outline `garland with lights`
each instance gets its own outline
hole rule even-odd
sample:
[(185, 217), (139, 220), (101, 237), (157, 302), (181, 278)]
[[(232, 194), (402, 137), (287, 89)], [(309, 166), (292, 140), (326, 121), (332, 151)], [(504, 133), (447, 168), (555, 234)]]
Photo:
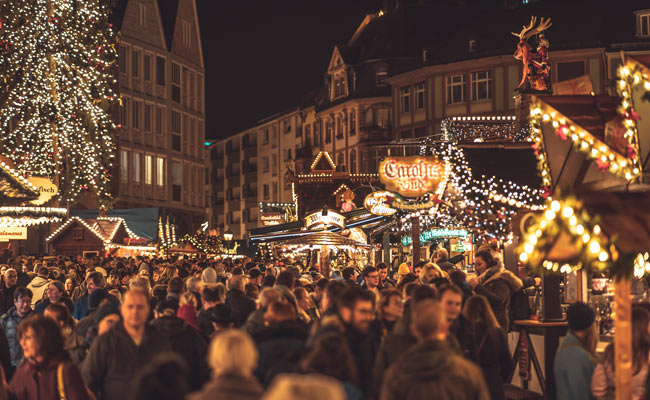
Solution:
[[(538, 269), (542, 267), (550, 271), (564, 273), (569, 273), (585, 266), (601, 271), (620, 264), (615, 262), (619, 259), (618, 253), (612, 242), (602, 230), (597, 217), (589, 215), (583, 206), (583, 202), (574, 196), (558, 193), (557, 197), (547, 202), (546, 212), (533, 216), (532, 223), (524, 235), (517, 249), (519, 253), (519, 260), (531, 269)], [(559, 240), (563, 247), (571, 249), (573, 256), (560, 262), (547, 259), (547, 255)], [(618, 275), (622, 272), (612, 269), (613, 275)]]
[(0, 88), (0, 128), (3, 132), (0, 151), (12, 159), (18, 171), (35, 176), (47, 176), (57, 183), (59, 200), (69, 203), (74, 202), (83, 191), (89, 191), (96, 196), (101, 208), (112, 206), (110, 182), (115, 146), (115, 126), (109, 111), (117, 97), (113, 89), (116, 85), (114, 66), (117, 56), (115, 46), (116, 37), (108, 18), (115, 2), (111, 0), (3, 0), (0, 4), (0, 14), (3, 18), (0, 28), (0, 74), (3, 78), (3, 84)]
[(158, 221), (158, 243), (160, 250), (167, 251), (173, 247), (177, 244), (176, 239), (176, 226), (174, 223), (173, 218), (169, 215), (164, 217), (160, 214)]
[(463, 117), (450, 117), (443, 120), (441, 124), (441, 128), (444, 140), (455, 142), (465, 142), (469, 141), (478, 142), (510, 141), (517, 142), (525, 142), (530, 141), (531, 132), (529, 126), (518, 128), (515, 116), (467, 116)]

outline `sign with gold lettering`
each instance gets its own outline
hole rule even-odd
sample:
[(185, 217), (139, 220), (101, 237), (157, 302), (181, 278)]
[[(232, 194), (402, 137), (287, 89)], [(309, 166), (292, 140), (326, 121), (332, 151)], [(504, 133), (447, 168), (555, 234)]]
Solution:
[(6, 242), (10, 240), (27, 239), (27, 227), (8, 227), (6, 228), (0, 228), (0, 242)]
[(262, 223), (262, 226), (269, 226), (278, 225), (285, 222), (286, 219), (283, 213), (277, 212), (266, 212), (268, 213), (264, 213), (260, 214), (260, 219)]
[(418, 197), (426, 193), (434, 193), (438, 194), (439, 189), (443, 189), (450, 169), (449, 163), (443, 162), (434, 157), (411, 156), (409, 157), (388, 157), (380, 163), (379, 170), (380, 181), (385, 184), (387, 190), (396, 192), (405, 197)]
[(305, 218), (305, 225), (307, 229), (312, 229), (325, 228), (330, 226), (334, 226), (338, 227), (342, 229), (345, 227), (345, 217), (342, 215), (337, 213), (330, 210), (324, 216), (322, 211), (317, 212), (309, 215)]
[(41, 177), (31, 177), (27, 180), (34, 185), (40, 194), (39, 198), (32, 201), (31, 200), (31, 204), (38, 205), (44, 204), (48, 201), (58, 193), (58, 188), (49, 178)]
[(377, 191), (372, 193), (371, 193), (365, 198), (364, 203), (365, 208), (371, 213), (375, 215), (384, 216), (389, 216), (395, 214), (398, 210), (390, 206), (395, 199), (395, 194), (391, 192), (385, 191)]

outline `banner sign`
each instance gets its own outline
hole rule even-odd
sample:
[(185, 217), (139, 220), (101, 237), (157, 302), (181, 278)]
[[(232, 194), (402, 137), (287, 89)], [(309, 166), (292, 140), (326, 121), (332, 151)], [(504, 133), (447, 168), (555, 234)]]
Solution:
[(27, 239), (27, 227), (9, 227), (5, 228), (0, 228), (0, 242), (6, 242), (10, 240), (18, 240), (18, 239), (22, 240)]
[(342, 215), (332, 211), (328, 211), (326, 215), (323, 215), (322, 211), (308, 215), (305, 219), (305, 225), (307, 229), (319, 228), (324, 227), (335, 226), (339, 228), (344, 229), (345, 225), (345, 217)]
[(375, 215), (384, 216), (389, 216), (395, 214), (398, 210), (390, 206), (395, 199), (395, 195), (393, 193), (386, 191), (378, 191), (369, 194), (364, 201), (364, 205), (367, 210), (371, 213)]
[[(465, 238), (469, 233), (464, 229), (451, 229), (443, 228), (441, 229), (435, 229), (423, 232), (420, 236), (420, 242), (423, 243), (430, 241), (437, 238), (449, 238), (454, 237)], [(404, 236), (401, 241), (403, 246), (410, 246), (412, 242), (412, 238), (409, 236)]]
[(33, 200), (29, 203), (36, 205), (42, 205), (48, 201), (58, 193), (58, 188), (50, 179), (43, 177), (31, 177), (27, 179), (31, 184), (35, 186), (40, 195), (38, 199)]
[(285, 222), (284, 214), (280, 212), (269, 212), (265, 213), (260, 214), (260, 221), (262, 222), (262, 226), (269, 226), (278, 225), (284, 222)]
[(385, 159), (380, 163), (379, 170), (380, 181), (385, 184), (387, 190), (396, 192), (405, 197), (418, 197), (428, 192), (437, 194), (441, 187), (444, 189), (449, 170), (449, 163), (442, 162), (434, 157), (409, 156), (411, 157), (389, 157)]

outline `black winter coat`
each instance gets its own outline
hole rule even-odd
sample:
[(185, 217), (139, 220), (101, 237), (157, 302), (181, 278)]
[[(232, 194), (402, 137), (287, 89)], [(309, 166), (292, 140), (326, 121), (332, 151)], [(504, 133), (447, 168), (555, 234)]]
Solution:
[(277, 373), (285, 373), (294, 372), (297, 363), (302, 355), (308, 335), (307, 327), (301, 322), (297, 321), (288, 321), (265, 327), (254, 334), (253, 338), (258, 348), (259, 356), (259, 361), (256, 376), (263, 386), (267, 388)]
[(172, 350), (184, 359), (190, 372), (190, 387), (192, 391), (200, 389), (203, 384), (209, 379), (209, 370), (206, 362), (207, 344), (202, 335), (193, 328), (187, 325), (184, 320), (175, 316), (163, 316), (152, 321), (151, 324), (155, 327), (168, 338), (172, 346)]
[(254, 300), (244, 294), (246, 293), (239, 290), (231, 290), (227, 293), (225, 305), (230, 309), (230, 314), (235, 326), (239, 328), (244, 325), (248, 317), (256, 308), (256, 304)]
[(482, 370), (489, 389), (492, 400), (505, 400), (504, 384), (508, 379), (514, 367), (504, 332), (498, 328), (490, 328), (476, 339), (476, 361)]
[(123, 400), (128, 392), (131, 382), (137, 371), (154, 359), (159, 354), (172, 351), (171, 345), (168, 339), (154, 327), (147, 325), (143, 339), (140, 345), (136, 345), (126, 331), (122, 323), (115, 325), (108, 331), (95, 339), (81, 369), (82, 375), (87, 386), (102, 400)]

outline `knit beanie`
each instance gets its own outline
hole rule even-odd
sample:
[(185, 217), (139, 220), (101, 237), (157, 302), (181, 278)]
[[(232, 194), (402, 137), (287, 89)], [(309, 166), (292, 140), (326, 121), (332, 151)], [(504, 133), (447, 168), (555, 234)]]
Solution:
[(578, 331), (584, 330), (590, 326), (591, 326), (595, 319), (595, 313), (593, 309), (588, 305), (582, 302), (576, 302), (570, 306), (567, 310), (566, 314), (568, 323), (571, 330)]
[(115, 314), (120, 315), (119, 310), (118, 308), (111, 304), (105, 304), (97, 309), (93, 317), (95, 324), (99, 324), (104, 318), (110, 315)]
[(398, 275), (403, 276), (401, 275), (405, 275), (411, 272), (407, 264), (405, 263), (401, 263), (398, 270)]

